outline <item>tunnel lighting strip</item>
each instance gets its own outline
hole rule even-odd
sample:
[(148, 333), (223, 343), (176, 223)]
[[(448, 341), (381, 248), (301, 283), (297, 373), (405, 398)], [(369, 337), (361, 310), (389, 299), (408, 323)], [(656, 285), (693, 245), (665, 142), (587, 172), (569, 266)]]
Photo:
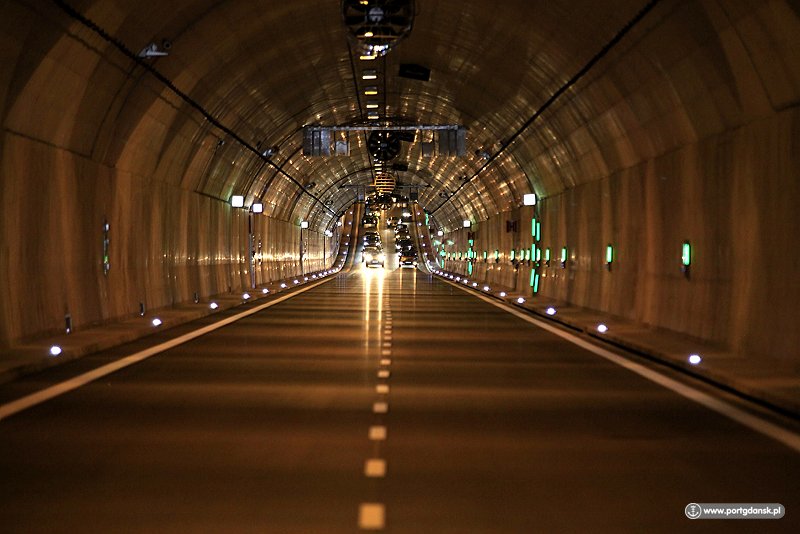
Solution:
[(168, 78), (127, 47), (124, 43), (109, 34), (95, 22), (83, 15), (73, 7), (62, 0), (53, 0), (54, 4), (60, 8), (68, 15), (82, 24), (119, 50), (124, 55), (149, 72), (158, 80), (166, 86), (182, 100), (197, 111), (210, 123), (275, 169), (280, 174), (299, 187), (302, 192), (311, 197), (333, 216), (338, 215), (331, 209), (318, 197), (307, 190), (305, 186), (275, 163), (263, 155), (261, 151), (249, 143), (231, 129), (220, 122), (199, 103), (182, 91)]
[[(462, 288), (470, 294), (512, 314), (533, 325), (541, 328), (573, 344), (597, 355), (677, 394), (724, 416), (756, 432), (773, 439), (800, 453), (800, 435), (787, 429), (760, 418), (728, 403), (673, 379), (585, 340), (572, 333), (565, 331), (487, 296)], [(460, 288), (460, 285), (445, 281)]]
[(173, 339), (125, 357), (113, 362), (55, 385), (0, 406), (0, 420), (4, 419), (37, 405), (74, 390), (115, 372), (190, 341), (257, 313), (263, 310), (333, 279), (330, 277), (296, 290), (290, 294), (279, 297), (274, 300)]
[(506, 140), (496, 152), (486, 160), (482, 166), (470, 177), (462, 182), (459, 187), (429, 213), (434, 214), (468, 184), (484, 171), (522, 135), (551, 105), (570, 89), (619, 43), (626, 34), (636, 25), (658, 4), (660, 0), (650, 0), (638, 13), (621, 28), (613, 38), (609, 41), (574, 75), (548, 98), (524, 124), (510, 137)]

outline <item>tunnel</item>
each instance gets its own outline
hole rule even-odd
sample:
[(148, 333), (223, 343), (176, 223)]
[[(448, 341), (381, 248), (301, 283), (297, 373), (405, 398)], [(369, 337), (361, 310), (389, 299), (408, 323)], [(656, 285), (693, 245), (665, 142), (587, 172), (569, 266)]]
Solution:
[[(476, 0), (181, 0), (148, 4), (126, 0), (6, 0), (0, 4), (2, 136), (0, 140), (0, 278), (0, 530), (11, 532), (673, 532), (702, 527), (714, 531), (798, 532), (800, 449), (800, 258), (793, 238), (800, 234), (800, 4), (795, 0), (507, 0), (499, 3)], [(382, 245), (376, 252), (364, 246), (368, 233)]]

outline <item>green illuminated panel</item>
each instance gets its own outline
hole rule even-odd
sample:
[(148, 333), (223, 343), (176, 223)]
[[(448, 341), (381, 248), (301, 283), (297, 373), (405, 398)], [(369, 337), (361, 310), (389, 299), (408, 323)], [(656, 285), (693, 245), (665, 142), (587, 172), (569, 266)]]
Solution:
[(496, 249), (494, 253), (496, 261), (497, 260), (499, 260), (500, 253), (499, 250)]
[(473, 271), (473, 264), (470, 262), (467, 267), (468, 273), (470, 275), (472, 275)]
[(488, 259), (488, 251), (484, 250), (483, 253), (483, 259), (486, 260)]
[(606, 249), (606, 263), (612, 263), (614, 256), (613, 246), (609, 244)]
[(515, 251), (513, 248), (510, 252), (510, 260), (513, 261), (514, 261), (515, 257)]
[(537, 274), (535, 274), (532, 286), (533, 288), (533, 294), (538, 293), (539, 288), (539, 284), (540, 276), (537, 272)]
[(691, 244), (687, 241), (683, 243), (682, 250), (682, 264), (685, 266), (689, 266), (691, 263)]
[(531, 259), (531, 251), (528, 249), (526, 249), (524, 259), (527, 261)]
[(536, 224), (536, 229), (535, 236), (537, 241), (540, 241), (541, 239), (541, 225), (538, 221)]
[(545, 260), (549, 262), (551, 259), (551, 250), (550, 248), (546, 248), (545, 251)]
[(536, 248), (536, 253), (535, 258), (536, 262), (541, 261), (541, 250), (540, 248)]
[(567, 260), (568, 255), (568, 251), (567, 247), (563, 247), (561, 253), (561, 262), (566, 262)]
[(531, 222), (531, 236), (534, 237), (536, 236), (536, 232), (537, 224), (538, 224), (536, 218), (533, 218)]
[(470, 247), (474, 246), (474, 239), (469, 239), (468, 242), (470, 246)]

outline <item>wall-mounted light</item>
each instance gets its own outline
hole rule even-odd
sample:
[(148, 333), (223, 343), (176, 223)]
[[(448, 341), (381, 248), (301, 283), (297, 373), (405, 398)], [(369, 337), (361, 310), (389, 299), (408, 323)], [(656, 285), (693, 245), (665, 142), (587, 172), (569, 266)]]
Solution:
[(246, 292), (242, 295), (242, 299), (244, 300), (248, 300), (252, 297), (251, 296), (249, 293)]
[(528, 194), (524, 194), (523, 197), (523, 205), (536, 205), (537, 199), (536, 195), (535, 193), (532, 193)]
[(300, 226), (301, 229), (305, 229), (309, 228), (309, 222), (307, 221), (301, 221)]
[(253, 213), (263, 213), (263, 203), (255, 203), (251, 206)]
[(463, 223), (463, 227), (466, 228), (470, 228), (472, 225), (470, 220), (464, 220)]
[(545, 263), (546, 267), (550, 267), (551, 257), (551, 249), (546, 247), (545, 252)]
[(683, 242), (682, 249), (682, 265), (681, 269), (685, 276), (689, 277), (690, 268), (692, 257), (691, 246), (690, 242), (687, 240)]
[(545, 311), (546, 314), (550, 316), (554, 316), (557, 312), (556, 308), (552, 307), (548, 307)]
[(698, 354), (690, 354), (688, 358), (688, 362), (693, 365), (697, 365), (701, 363), (702, 361), (702, 357)]
[(522, 297), (520, 297), (515, 301), (519, 304), (523, 304), (525, 303), (525, 299)]
[(444, 233), (442, 230), (438, 230), (437, 232), (437, 236), (441, 237), (442, 235), (443, 237)]
[(49, 350), (49, 354), (52, 356), (58, 356), (62, 353), (62, 349), (61, 347), (57, 345), (52, 345)]
[(488, 286), (484, 286), (483, 289), (484, 291), (488, 292), (490, 291), (490, 287)]
[(235, 208), (242, 208), (244, 205), (244, 196), (240, 195), (233, 195), (230, 200), (231, 206)]
[(262, 294), (267, 294), (269, 293), (269, 289), (267, 288), (263, 288), (262, 290)]
[(213, 310), (215, 310), (219, 308), (219, 306), (216, 302), (212, 302), (209, 304), (209, 308)]
[(563, 247), (561, 253), (561, 257), (560, 259), (562, 268), (566, 268), (567, 261), (568, 255), (568, 249), (567, 247)]
[(377, 74), (376, 70), (364, 70), (362, 73), (362, 79), (365, 80), (376, 80), (377, 78)]
[(505, 292), (500, 292), (500, 297), (504, 297), (503, 298), (507, 296), (507, 293)]
[(326, 230), (325, 232), (325, 236), (327, 237), (331, 237), (333, 236), (333, 232), (330, 230)]
[(608, 326), (602, 323), (597, 325), (596, 330), (601, 333), (606, 333), (608, 330)]
[(606, 269), (610, 272), (612, 269), (612, 264), (614, 260), (614, 250), (612, 245), (608, 244), (606, 248), (606, 257), (605, 255)]
[(153, 318), (151, 322), (151, 324), (155, 327), (161, 326), (164, 323), (158, 318)]

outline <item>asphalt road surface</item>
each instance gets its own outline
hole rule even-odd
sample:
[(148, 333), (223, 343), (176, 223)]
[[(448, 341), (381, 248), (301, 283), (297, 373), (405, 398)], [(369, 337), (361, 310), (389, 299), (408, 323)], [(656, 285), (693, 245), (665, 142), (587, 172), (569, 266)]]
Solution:
[[(0, 421), (0, 532), (331, 533), (376, 530), (407, 533), (706, 532), (800, 532), (800, 453), (450, 285), (413, 270), (354, 270), (246, 318)], [(68, 379), (195, 326), (191, 325), (0, 387), (0, 403)], [(683, 511), (689, 503), (782, 503), (786, 516), (775, 520), (690, 520)]]

